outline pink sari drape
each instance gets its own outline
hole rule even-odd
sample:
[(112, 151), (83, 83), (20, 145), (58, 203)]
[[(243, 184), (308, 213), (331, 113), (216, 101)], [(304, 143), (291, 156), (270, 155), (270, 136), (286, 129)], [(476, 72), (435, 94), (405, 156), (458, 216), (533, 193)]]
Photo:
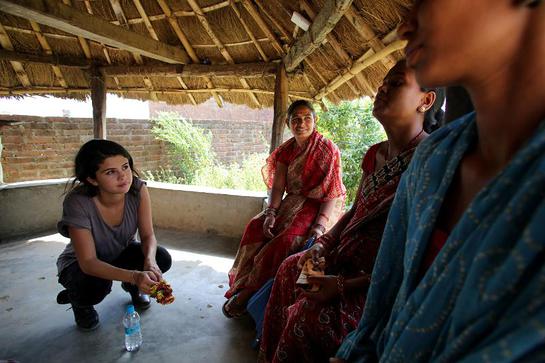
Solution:
[[(266, 309), (260, 353), (260, 362), (327, 362), (329, 357), (333, 356), (345, 336), (358, 325), (365, 304), (367, 289), (356, 292), (346, 293), (342, 296), (326, 303), (320, 303), (302, 296), (295, 283), (300, 272), (296, 265), (302, 252), (288, 258), (280, 267), (277, 273), (269, 301)], [(388, 212), (401, 176), (414, 152), (414, 148), (387, 163), (384, 167), (375, 172), (375, 158), (379, 143), (370, 148), (362, 162), (363, 175), (358, 192), (354, 213), (341, 234), (338, 240), (333, 240), (326, 234), (319, 240), (329, 253), (326, 257), (326, 275), (341, 275), (348, 279), (360, 275), (362, 271), (370, 275), (378, 251)]]
[(271, 188), (278, 161), (287, 165), (286, 194), (279, 208), (273, 231), (275, 237), (269, 241), (265, 238), (262, 227), (265, 217), (262, 212), (252, 219), (246, 227), (232, 268), (229, 273), (229, 289), (225, 295), (228, 299), (239, 290), (247, 288), (255, 291), (276, 274), (277, 269), (287, 256), (300, 250), (304, 244), (306, 236), (318, 213), (322, 202), (336, 199), (336, 205), (327, 228), (331, 227), (338, 219), (344, 205), (345, 188), (342, 183), (340, 153), (336, 145), (315, 131), (311, 136), (305, 149), (301, 149), (293, 138), (281, 145), (271, 154), (262, 170), (264, 181), (267, 187)]

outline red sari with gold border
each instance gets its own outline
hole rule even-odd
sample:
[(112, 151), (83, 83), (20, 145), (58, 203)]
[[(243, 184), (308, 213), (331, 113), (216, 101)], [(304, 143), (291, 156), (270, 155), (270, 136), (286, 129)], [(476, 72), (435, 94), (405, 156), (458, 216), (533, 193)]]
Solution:
[(338, 147), (315, 130), (304, 149), (300, 148), (293, 137), (277, 148), (268, 158), (262, 170), (264, 181), (268, 188), (272, 187), (276, 167), (279, 162), (287, 164), (286, 195), (280, 205), (273, 230), (274, 238), (269, 240), (263, 235), (263, 224), (265, 217), (262, 212), (252, 219), (246, 227), (233, 266), (229, 272), (229, 289), (225, 295), (228, 299), (241, 289), (257, 290), (268, 280), (274, 277), (278, 268), (287, 256), (302, 249), (306, 237), (319, 211), (321, 203), (330, 200), (337, 200), (334, 211), (331, 216), (327, 228), (333, 225), (339, 217), (344, 205), (345, 188), (342, 182), (341, 160)]
[[(302, 296), (295, 283), (300, 272), (297, 265), (301, 252), (288, 258), (280, 267), (277, 273), (265, 314), (259, 361), (264, 362), (327, 362), (329, 357), (333, 356), (345, 336), (356, 327), (362, 315), (367, 293), (367, 287), (356, 293), (350, 292), (326, 303), (321, 303)], [(388, 212), (392, 202), (402, 173), (407, 167), (415, 148), (411, 148), (395, 158), (387, 162), (385, 166), (375, 172), (375, 159), (380, 143), (371, 147), (363, 158), (362, 165), (363, 173), (354, 208), (354, 212), (338, 239), (334, 241), (328, 234), (319, 239), (326, 249), (326, 275), (343, 275), (347, 280), (363, 273), (371, 274), (386, 222)]]

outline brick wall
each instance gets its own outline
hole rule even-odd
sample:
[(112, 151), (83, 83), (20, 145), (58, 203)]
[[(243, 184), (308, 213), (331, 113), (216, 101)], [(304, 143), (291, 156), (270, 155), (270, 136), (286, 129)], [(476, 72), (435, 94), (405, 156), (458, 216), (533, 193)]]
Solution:
[[(92, 138), (92, 119), (87, 119), (52, 117), (10, 116), (2, 115), (0, 119), (0, 132), (3, 149), (1, 159), (5, 183), (45, 179), (49, 179), (69, 177), (73, 174), (73, 161), (77, 152), (82, 144)], [(150, 133), (151, 123), (146, 120), (130, 120), (108, 119), (107, 126), (108, 139), (118, 142), (127, 148), (135, 160), (135, 165), (138, 170), (155, 170), (160, 166), (168, 165), (165, 145), (155, 139)]]
[(193, 125), (211, 132), (212, 136), (212, 147), (218, 160), (222, 163), (227, 165), (235, 162), (239, 163), (247, 156), (254, 153), (267, 153), (269, 149), (271, 134), (272, 122), (257, 122), (206, 120), (192, 120)]
[(174, 112), (191, 121), (197, 127), (208, 130), (212, 133), (212, 146), (218, 160), (224, 164), (242, 161), (248, 154), (269, 152), (273, 115), (273, 108), (259, 109), (252, 109), (246, 106), (226, 103), (221, 109), (216, 105), (215, 100), (211, 99), (197, 106), (189, 105), (171, 105), (160, 102), (149, 102), (150, 117), (154, 117), (160, 112)]

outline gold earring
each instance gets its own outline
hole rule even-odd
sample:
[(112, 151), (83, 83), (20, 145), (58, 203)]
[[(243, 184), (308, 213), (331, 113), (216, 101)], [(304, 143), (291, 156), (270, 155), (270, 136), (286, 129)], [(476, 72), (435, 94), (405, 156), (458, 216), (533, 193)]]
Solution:
[(426, 111), (426, 110), (425, 106), (420, 106), (418, 109), (419, 112), (421, 113), (425, 113)]

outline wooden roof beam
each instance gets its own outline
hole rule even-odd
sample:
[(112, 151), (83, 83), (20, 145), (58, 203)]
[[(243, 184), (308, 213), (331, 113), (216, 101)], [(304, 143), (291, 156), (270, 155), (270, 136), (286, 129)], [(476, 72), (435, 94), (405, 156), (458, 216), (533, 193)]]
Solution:
[[(81, 93), (90, 93), (90, 88), (83, 88), (43, 87), (31, 87), (32, 88), (18, 87), (12, 88), (0, 87), (0, 95), (6, 96), (13, 95), (38, 94), (58, 94)], [(207, 88), (201, 89), (159, 89), (157, 88), (153, 91), (159, 95), (164, 94), (195, 94), (210, 93), (211, 89)], [(268, 95), (274, 95), (274, 91), (263, 89), (253, 88), (249, 90), (244, 88), (219, 88), (212, 89), (216, 92), (229, 93), (246, 93), (251, 92)], [(145, 87), (126, 87), (121, 89), (113, 88), (108, 88), (107, 91), (113, 93), (125, 93), (129, 92), (140, 93), (150, 93), (149, 89)], [(315, 101), (309, 93), (294, 91), (289, 92), (290, 97), (307, 100), (315, 102)]]
[(314, 97), (317, 100), (319, 100), (339, 87), (354, 77), (354, 76), (373, 64), (396, 51), (403, 49), (406, 45), (406, 41), (399, 40), (390, 44), (380, 51), (375, 53), (371, 50), (367, 51), (364, 55), (354, 62), (352, 66), (340, 75), (334, 79), (326, 86), (319, 91)]
[(268, 62), (269, 58), (265, 53), (263, 49), (254, 35), (247, 23), (243, 18), (239, 9), (238, 8), (237, 4), (235, 2), (231, 2), (231, 8), (235, 13), (235, 14), (243, 26), (246, 32), (252, 41), (254, 45), (261, 57), (263, 61)]
[(250, 0), (242, 0), (242, 4), (260, 28), (270, 40), (273, 47), (278, 53), (282, 57), (285, 53), (280, 42), (264, 20), (259, 13)]
[[(179, 25), (177, 19), (173, 17), (172, 11), (168, 5), (165, 0), (157, 0), (157, 1), (163, 12), (166, 16), (168, 20), (170, 26), (172, 30), (173, 30), (187, 52), (192, 62), (197, 63), (201, 63), (197, 55), (189, 41), (187, 37)], [(217, 104), (221, 109), (223, 106), (223, 99), (214, 91), (210, 91)], [(208, 88), (213, 90), (214, 86), (210, 78), (206, 77), (205, 80)]]
[(24, 18), (74, 34), (82, 37), (114, 46), (124, 50), (134, 52), (169, 63), (187, 63), (189, 59), (186, 53), (179, 48), (156, 41), (137, 33), (129, 31), (118, 26), (113, 25), (99, 17), (93, 16), (75, 9), (56, 0), (0, 0), (0, 6), (3, 12)]
[[(333, 33), (329, 33), (327, 37), (329, 44), (340, 58), (347, 66), (351, 66), (353, 62), (351, 57), (344, 49)], [(367, 95), (373, 96), (375, 92), (372, 91), (372, 88), (366, 78), (360, 73), (358, 76), (356, 87), (350, 82), (348, 84), (354, 94), (355, 93), (357, 97), (361, 94), (357, 90), (358, 88), (363, 90)], [(306, 0), (300, 0), (300, 4), (303, 11), (304, 10), (312, 20), (315, 18), (316, 14), (311, 4)]]
[(153, 39), (158, 41), (159, 39), (152, 25), (150, 20), (141, 3), (140, 0), (133, 0), (133, 2), (144, 22), (146, 28)]
[[(22, 86), (26, 87), (30, 87), (31, 83), (27, 74), (22, 64), (18, 61), (9, 61), (14, 71)], [(14, 48), (13, 45), (5, 29), (0, 22), (0, 44), (3, 48), (13, 52)]]
[[(197, 15), (197, 17), (201, 24), (220, 52), (226, 61), (230, 64), (235, 64), (234, 60), (219, 38), (216, 35), (206, 18), (204, 13), (198, 4), (196, 0), (187, 0), (189, 4), (193, 10)], [(257, 106), (261, 108), (262, 106), (255, 94), (249, 93), (250, 97)], [(244, 78), (240, 78), (240, 82), (245, 89), (250, 89), (250, 86)]]
[(309, 30), (302, 35), (293, 45), (289, 50), (287, 55), (283, 58), (286, 65), (286, 70), (289, 72), (293, 71), (304, 59), (320, 46), (327, 36), (333, 29), (345, 12), (350, 6), (353, 0), (326, 0), (323, 7), (317, 15)]
[[(180, 76), (178, 76), (176, 77), (178, 81), (184, 90), (188, 90), (188, 86), (186, 84)], [(192, 104), (196, 106), (197, 104), (197, 103), (193, 95), (189, 93), (188, 95), (187, 95), (190, 100), (192, 103)]]
[(26, 63), (33, 63), (46, 64), (54, 66), (58, 66), (78, 68), (89, 68), (91, 64), (90, 62), (75, 57), (57, 56), (51, 53), (48, 55), (40, 55), (25, 53), (21, 53), (13, 51), (4, 50), (0, 50), (0, 59), (2, 60), (23, 62)]
[(175, 77), (179, 76), (184, 77), (243, 77), (260, 78), (266, 76), (274, 76), (277, 65), (276, 63), (242, 63), (236, 64), (219, 65), (215, 64), (211, 65), (196, 64), (180, 65), (157, 65), (135, 66), (110, 66), (102, 67), (101, 70), (108, 76), (136, 76), (140, 75), (168, 77)]
[[(53, 54), (52, 50), (48, 42), (45, 37), (41, 34), (41, 30), (40, 25), (33, 21), (29, 21), (32, 28), (36, 33), (36, 37), (42, 48), (47, 55)], [(58, 82), (62, 87), (67, 88), (68, 85), (60, 68), (56, 65), (51, 65), (53, 71)]]
[[(200, 64), (174, 65), (157, 64), (153, 65), (127, 66), (111, 66), (105, 65), (100, 68), (103, 73), (107, 76), (115, 76), (119, 77), (130, 76), (193, 77), (237, 77), (242, 76), (246, 78), (260, 78), (274, 75), (276, 71), (277, 63), (268, 62), (270, 63), (255, 63), (221, 64), (208, 65)], [(74, 57), (50, 55), (40, 55), (10, 51), (0, 49), (0, 60), (15, 61), (26, 63), (35, 63), (66, 67), (86, 69), (91, 66), (91, 62)]]
[[(351, 6), (344, 15), (345, 17), (352, 26), (360, 35), (364, 40), (369, 42), (370, 48), (377, 52), (381, 51), (385, 46), (383, 42), (379, 39), (371, 27), (367, 25), (361, 16), (357, 12), (353, 6)], [(395, 59), (391, 54), (380, 61), (388, 68), (390, 68), (396, 63)]]

